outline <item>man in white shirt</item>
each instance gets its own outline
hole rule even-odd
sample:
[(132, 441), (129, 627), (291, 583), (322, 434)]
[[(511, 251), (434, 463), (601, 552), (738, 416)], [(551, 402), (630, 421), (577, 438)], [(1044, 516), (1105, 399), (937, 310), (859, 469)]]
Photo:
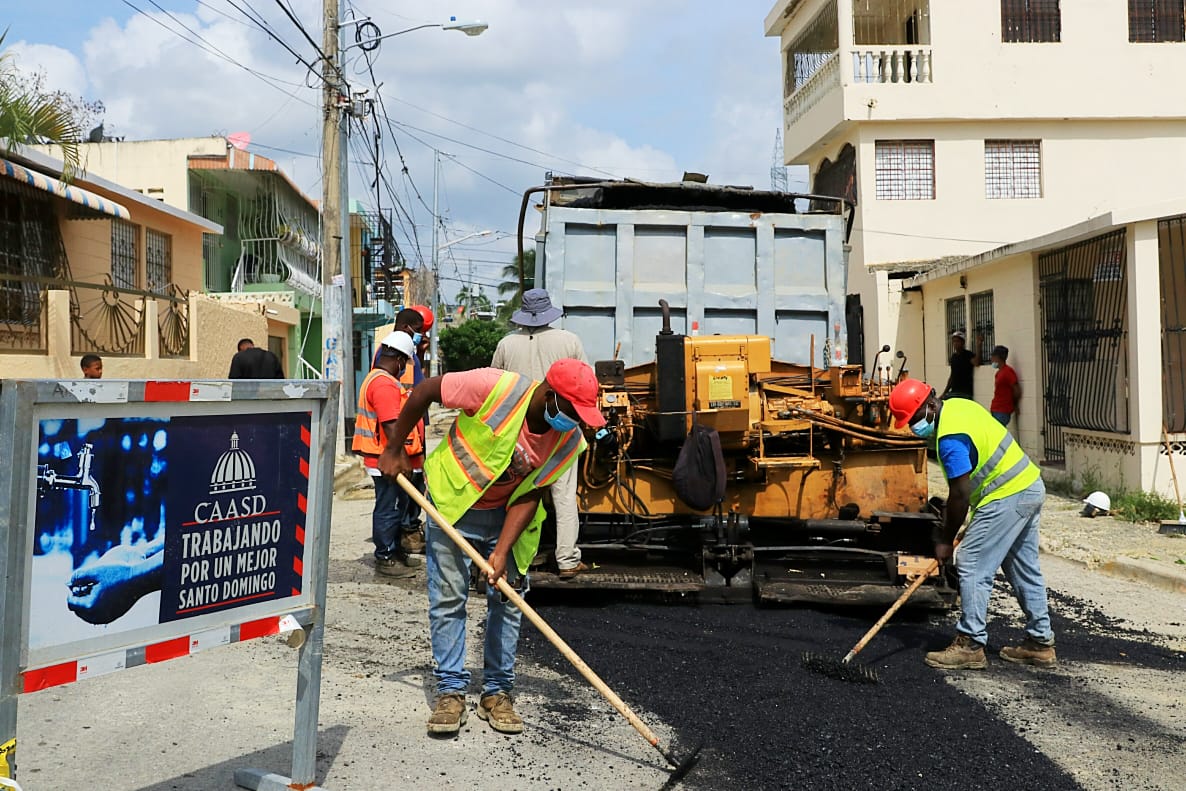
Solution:
[[(523, 295), (521, 308), (512, 315), (511, 322), (518, 327), (500, 341), (492, 360), (491, 367), (514, 372), (542, 382), (550, 366), (559, 359), (570, 358), (588, 363), (580, 340), (573, 332), (547, 326), (563, 315), (563, 310), (553, 306), (545, 289), (529, 289)], [(556, 513), (557, 531), (555, 557), (561, 579), (570, 579), (587, 570), (577, 546), (579, 527), (577, 503), (578, 464), (573, 465), (550, 487)]]

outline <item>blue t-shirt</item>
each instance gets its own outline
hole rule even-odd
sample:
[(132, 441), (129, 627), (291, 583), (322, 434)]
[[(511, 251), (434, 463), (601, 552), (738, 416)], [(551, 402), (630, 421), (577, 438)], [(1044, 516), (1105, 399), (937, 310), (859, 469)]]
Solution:
[(978, 455), (975, 447), (969, 435), (963, 434), (944, 435), (938, 442), (937, 451), (941, 461), (946, 478), (951, 480), (971, 472), (976, 466), (978, 462)]

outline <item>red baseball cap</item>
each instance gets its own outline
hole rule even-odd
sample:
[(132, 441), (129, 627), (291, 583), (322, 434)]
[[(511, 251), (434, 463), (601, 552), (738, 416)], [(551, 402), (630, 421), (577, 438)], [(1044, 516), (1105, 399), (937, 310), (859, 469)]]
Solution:
[(553, 390), (571, 403), (577, 412), (577, 417), (588, 427), (595, 428), (603, 426), (606, 422), (598, 407), (599, 387), (593, 370), (588, 364), (572, 358), (563, 358), (552, 364), (545, 377), (546, 381)]

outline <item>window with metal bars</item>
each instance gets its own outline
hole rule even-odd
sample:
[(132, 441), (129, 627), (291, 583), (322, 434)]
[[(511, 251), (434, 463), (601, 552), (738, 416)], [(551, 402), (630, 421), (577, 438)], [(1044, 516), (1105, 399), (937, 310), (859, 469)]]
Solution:
[(986, 140), (984, 150), (985, 172), (985, 196), (990, 199), (1019, 198), (1038, 198), (1042, 197), (1041, 172), (1041, 143), (1037, 140)]
[(172, 281), (172, 236), (152, 229), (147, 229), (145, 237), (147, 286), (147, 290), (155, 293), (164, 294), (168, 286)]
[(875, 142), (875, 191), (877, 199), (890, 200), (933, 200), (935, 196), (934, 140), (880, 140)]
[(807, 26), (797, 39), (784, 51), (785, 65), (784, 97), (789, 97), (809, 81), (839, 50), (838, 25), (838, 12), (835, 0), (829, 0)]
[(1161, 312), (1162, 352), (1163, 420), (1168, 432), (1177, 433), (1186, 431), (1186, 216), (1178, 216), (1158, 221)]
[(945, 302), (946, 320), (947, 332), (946, 337), (949, 341), (952, 334), (958, 331), (966, 332), (967, 324), (967, 308), (965, 300), (963, 296), (955, 298), (949, 299)]
[(116, 218), (111, 220), (111, 277), (114, 287), (128, 289), (137, 289), (139, 281), (138, 274), (138, 246), (139, 226)]
[(1002, 42), (1026, 43), (1059, 42), (1061, 35), (1061, 17), (1059, 0), (1001, 0)]
[(992, 290), (970, 295), (971, 320), (969, 336), (967, 340), (967, 348), (979, 357), (979, 364), (988, 364), (991, 350), (996, 346), (994, 324), (994, 303)]
[(9, 321), (20, 320), (24, 310), (23, 284), (19, 281), (6, 279), (2, 275), (23, 275), (22, 253), (21, 206), (19, 197), (14, 194), (0, 193), (0, 321)]
[(1129, 31), (1129, 41), (1137, 43), (1182, 42), (1186, 39), (1186, 11), (1183, 0), (1129, 0), (1128, 5)]

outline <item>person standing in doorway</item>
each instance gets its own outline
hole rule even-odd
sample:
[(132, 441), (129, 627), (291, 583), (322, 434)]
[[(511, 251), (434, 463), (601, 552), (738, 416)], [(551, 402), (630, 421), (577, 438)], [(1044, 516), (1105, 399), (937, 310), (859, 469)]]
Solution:
[(232, 359), (228, 379), (285, 379), (283, 368), (278, 357), (269, 350), (256, 347), (252, 339), (243, 337), (238, 343), (237, 352)]
[(948, 381), (941, 398), (954, 398), (973, 399), (973, 369), (979, 365), (979, 356), (966, 348), (966, 336), (963, 331), (957, 330), (951, 335), (952, 353), (949, 361), (950, 373)]
[[(523, 294), (522, 305), (510, 318), (516, 329), (499, 342), (492, 359), (491, 367), (518, 373), (536, 381), (543, 381), (550, 366), (558, 360), (568, 358), (588, 363), (580, 339), (573, 332), (548, 326), (562, 316), (562, 310), (553, 306), (545, 289), (530, 289)], [(579, 465), (573, 465), (550, 487), (556, 516), (556, 538), (555, 559), (560, 579), (571, 579), (589, 569), (581, 560), (581, 554), (577, 545), (579, 530), (577, 495)]]
[(1004, 426), (1008, 426), (1013, 415), (1018, 414), (1021, 395), (1021, 389), (1016, 372), (1007, 362), (1009, 350), (1006, 346), (998, 345), (992, 351), (990, 357), (992, 366), (995, 371), (994, 380), (994, 394), (990, 406), (990, 411), (993, 417)]

